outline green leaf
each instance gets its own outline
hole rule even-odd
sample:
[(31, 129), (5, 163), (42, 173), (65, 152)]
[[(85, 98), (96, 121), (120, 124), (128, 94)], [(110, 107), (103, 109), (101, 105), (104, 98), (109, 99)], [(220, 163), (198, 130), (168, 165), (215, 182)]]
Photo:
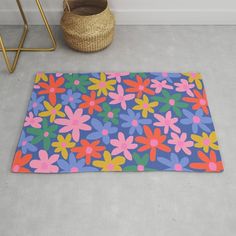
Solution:
[(115, 118), (112, 120), (112, 121), (114, 125), (118, 125), (119, 124), (119, 120)]
[(128, 166), (123, 169), (123, 170), (128, 172), (131, 171), (137, 171), (137, 167), (135, 166)]
[(168, 104), (165, 105), (160, 108), (160, 112), (166, 112), (171, 109), (169, 108), (172, 107)]
[(140, 163), (141, 165), (146, 166), (149, 160), (149, 154), (145, 154), (141, 159), (140, 157), (141, 162)]
[(172, 94), (172, 98), (176, 101), (180, 100), (181, 98), (181, 94), (177, 93), (173, 95)]
[(190, 105), (188, 103), (180, 102), (179, 101), (176, 105), (181, 108), (186, 108)]
[(181, 110), (177, 107), (173, 107), (173, 110), (175, 114), (179, 117), (183, 116), (182, 115), (182, 114)]
[(42, 130), (40, 129), (29, 127), (31, 128), (27, 128), (27, 133), (34, 135), (38, 135), (37, 136), (41, 134), (42, 134)]
[(162, 92), (163, 96), (169, 99), (170, 97), (170, 93), (166, 90), (162, 90)]
[(43, 137), (41, 136), (37, 136), (36, 138), (35, 136), (31, 142), (34, 146), (36, 144), (43, 140)]
[(156, 96), (152, 96), (154, 97), (151, 97), (151, 100), (160, 102), (165, 103), (167, 102), (167, 99), (163, 97), (159, 96), (160, 97)]
[(107, 103), (103, 103), (102, 108), (103, 106), (104, 111), (108, 112), (112, 109), (110, 107)]
[(43, 146), (46, 151), (48, 151), (50, 147), (50, 138), (44, 138), (43, 141)]

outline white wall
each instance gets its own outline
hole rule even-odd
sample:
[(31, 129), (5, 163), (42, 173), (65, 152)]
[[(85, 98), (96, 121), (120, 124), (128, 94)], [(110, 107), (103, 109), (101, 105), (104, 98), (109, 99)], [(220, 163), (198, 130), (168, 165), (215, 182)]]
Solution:
[[(110, 5), (116, 15), (118, 25), (119, 24), (236, 24), (236, 0), (110, 0)], [(20, 21), (16, 13), (17, 9), (15, 0), (0, 0), (0, 24), (16, 24)], [(61, 16), (62, 0), (41, 0), (51, 24), (59, 24), (60, 14)], [(34, 0), (21, 0), (27, 12), (29, 20), (34, 24), (39, 24), (39, 15), (35, 12), (36, 8)]]

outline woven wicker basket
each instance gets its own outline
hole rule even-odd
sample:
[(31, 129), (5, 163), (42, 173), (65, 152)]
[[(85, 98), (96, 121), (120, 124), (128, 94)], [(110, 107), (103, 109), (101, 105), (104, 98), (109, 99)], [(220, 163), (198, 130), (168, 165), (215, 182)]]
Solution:
[(93, 52), (101, 50), (105, 48), (111, 44), (114, 35), (115, 21), (114, 17), (109, 8), (106, 0), (64, 0), (64, 12), (63, 16), (61, 20), (61, 27), (63, 31), (64, 38), (69, 47), (76, 50), (84, 52)]

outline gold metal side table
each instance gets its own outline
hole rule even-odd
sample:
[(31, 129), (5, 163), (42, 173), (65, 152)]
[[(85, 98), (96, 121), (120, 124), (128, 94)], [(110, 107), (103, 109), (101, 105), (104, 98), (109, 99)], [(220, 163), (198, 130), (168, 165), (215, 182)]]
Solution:
[[(43, 10), (40, 0), (35, 0), (36, 3), (41, 16), (45, 25), (46, 29), (49, 34), (50, 38), (52, 42), (52, 47), (48, 48), (26, 48), (25, 49), (24, 44), (28, 31), (28, 23), (21, 4), (20, 0), (16, 0), (19, 10), (23, 20), (24, 25), (24, 29), (19, 43), (17, 48), (6, 48), (2, 38), (0, 34), (0, 51), (2, 51), (4, 59), (6, 63), (8, 71), (11, 73), (15, 71), (19, 58), (21, 52), (47, 52), (54, 51), (56, 48), (56, 41), (54, 37), (50, 26)], [(7, 51), (8, 52), (16, 52), (12, 65), (9, 59)]]

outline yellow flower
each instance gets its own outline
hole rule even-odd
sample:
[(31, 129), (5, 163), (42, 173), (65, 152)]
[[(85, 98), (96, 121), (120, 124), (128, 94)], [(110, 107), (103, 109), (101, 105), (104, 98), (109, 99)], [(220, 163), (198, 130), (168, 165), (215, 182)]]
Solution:
[(57, 138), (58, 142), (54, 142), (52, 143), (52, 147), (55, 147), (55, 152), (57, 153), (61, 153), (63, 158), (67, 160), (68, 158), (68, 153), (67, 148), (73, 148), (76, 144), (75, 142), (71, 142), (71, 134), (68, 134), (65, 139), (62, 135), (58, 135)]
[(35, 83), (41, 82), (39, 81), (42, 80), (46, 82), (48, 81), (48, 78), (46, 74), (44, 73), (37, 73), (35, 80)]
[(157, 106), (158, 106), (159, 103), (157, 101), (153, 102), (150, 102), (149, 104), (149, 100), (147, 96), (145, 95), (143, 95), (143, 99), (140, 99), (136, 98), (135, 101), (138, 105), (134, 106), (133, 109), (134, 110), (142, 110), (142, 115), (145, 119), (148, 115), (148, 112), (153, 113), (154, 113), (154, 109), (153, 108)]
[(184, 73), (182, 74), (188, 77), (188, 81), (191, 83), (195, 82), (194, 83), (196, 84), (197, 88), (201, 90), (202, 88), (202, 81), (201, 83), (202, 77), (200, 73)]
[(209, 152), (209, 148), (211, 148), (215, 150), (219, 150), (219, 146), (216, 144), (217, 140), (216, 134), (214, 130), (213, 132), (211, 132), (209, 136), (204, 132), (203, 131), (202, 136), (200, 136), (193, 134), (191, 136), (192, 140), (196, 141), (195, 142), (194, 146), (197, 148), (203, 148), (203, 150), (206, 154), (207, 153)]
[(89, 80), (94, 84), (88, 87), (89, 90), (98, 90), (97, 92), (97, 96), (101, 96), (99, 95), (104, 94), (106, 97), (108, 94), (108, 90), (113, 91), (116, 89), (111, 85), (115, 85), (116, 84), (116, 80), (107, 80), (105, 73), (101, 73), (100, 78), (100, 80), (95, 78), (90, 78)]
[(119, 156), (115, 157), (112, 159), (110, 152), (106, 151), (105, 150), (103, 154), (104, 160), (105, 161), (99, 161), (101, 160), (95, 161), (93, 161), (93, 166), (100, 168), (102, 168), (101, 171), (122, 171), (122, 169), (120, 165), (124, 164), (126, 159), (122, 156)]
[(64, 113), (60, 111), (62, 107), (62, 105), (61, 104), (57, 104), (54, 108), (49, 102), (45, 101), (44, 100), (44, 105), (47, 110), (47, 111), (40, 112), (39, 115), (39, 116), (43, 117), (47, 117), (50, 116), (50, 122), (53, 122), (54, 121), (56, 116), (63, 117), (65, 117), (65, 114)]

